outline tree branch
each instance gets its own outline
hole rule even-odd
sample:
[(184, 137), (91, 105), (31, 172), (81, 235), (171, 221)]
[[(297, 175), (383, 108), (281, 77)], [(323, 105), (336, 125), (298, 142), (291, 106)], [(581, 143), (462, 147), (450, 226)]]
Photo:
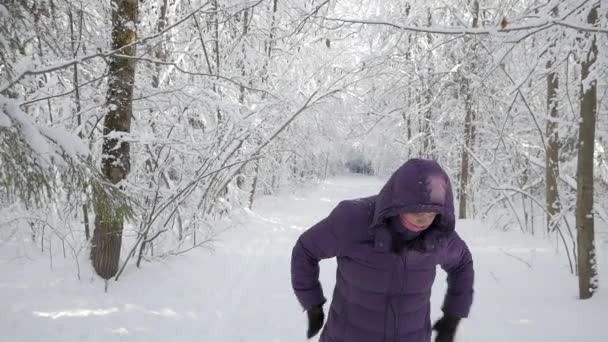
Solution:
[(0, 88), (0, 94), (3, 94), (10, 88), (26, 76), (42, 74), (48, 73), (64, 69), (76, 64), (92, 59), (109, 57), (119, 53), (124, 50), (132, 46), (145, 43), (150, 40), (160, 37), (165, 33), (180, 25), (199, 12), (209, 4), (209, 0), (192, 12), (163, 30), (155, 34), (135, 41), (120, 48), (104, 52), (101, 51), (97, 53), (80, 57), (51, 66), (35, 70), (25, 70), (18, 75), (11, 81), (10, 81), (5, 85)]
[(379, 21), (360, 19), (348, 19), (317, 16), (317, 18), (329, 21), (344, 23), (367, 25), (388, 26), (400, 30), (422, 33), (430, 33), (444, 35), (495, 35), (505, 33), (543, 29), (553, 26), (562, 26), (582, 31), (608, 34), (608, 29), (590, 26), (573, 24), (562, 20), (547, 19), (533, 24), (505, 28), (489, 29), (478, 29), (462, 27), (463, 28), (431, 26), (426, 27), (403, 25), (386, 21)]

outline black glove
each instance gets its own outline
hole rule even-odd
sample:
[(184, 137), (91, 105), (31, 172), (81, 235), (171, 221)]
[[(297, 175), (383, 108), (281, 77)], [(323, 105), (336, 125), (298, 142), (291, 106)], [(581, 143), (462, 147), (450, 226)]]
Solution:
[(317, 334), (322, 328), (325, 316), (322, 305), (312, 307), (312, 308), (307, 311), (308, 321), (308, 325), (307, 338), (311, 338)]
[(455, 335), (457, 327), (460, 321), (460, 318), (445, 315), (440, 319), (433, 325), (433, 330), (437, 331), (435, 342), (453, 342)]

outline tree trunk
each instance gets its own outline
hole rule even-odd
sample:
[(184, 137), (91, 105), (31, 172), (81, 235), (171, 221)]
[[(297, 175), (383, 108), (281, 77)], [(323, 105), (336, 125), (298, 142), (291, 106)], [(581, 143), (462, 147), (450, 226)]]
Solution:
[[(117, 138), (117, 134), (129, 132), (132, 113), (132, 102), (135, 73), (135, 60), (130, 58), (122, 58), (115, 56), (111, 56), (109, 65), (110, 77), (108, 83), (107, 104), (108, 112), (105, 117), (103, 133), (104, 137), (102, 148), (102, 174), (115, 185), (126, 177), (130, 169), (129, 143)], [(95, 270), (103, 279), (108, 279), (115, 275), (118, 269), (121, 248), (123, 224), (124, 218), (119, 215), (112, 215), (112, 208), (107, 207), (108, 203), (100, 203), (96, 200), (95, 211), (96, 209), (95, 228), (92, 241), (91, 258)], [(124, 47), (136, 41), (136, 33), (135, 29), (138, 13), (138, 0), (112, 0), (112, 49), (121, 49), (119, 53), (128, 56), (135, 56), (136, 49), (134, 45)]]
[[(471, 168), (469, 158), (469, 151), (473, 149), (474, 135), (474, 125), (475, 115), (473, 101), (473, 96), (470, 84), (470, 80), (465, 76), (463, 84), (465, 115), (464, 130), (464, 145), (462, 153), (460, 176), (460, 184), (458, 189), (459, 211), (459, 218), (464, 220), (467, 216), (467, 206), (468, 198), (467, 193), (470, 181), (470, 174)], [(473, 11), (472, 28), (478, 28), (479, 8), (479, 4), (477, 0), (473, 1)], [(474, 70), (476, 66), (472, 63), (470, 67), (471, 70)]]
[[(560, 210), (560, 202), (558, 190), (559, 166), (559, 144), (558, 125), (557, 121), (558, 115), (557, 106), (558, 102), (557, 97), (557, 92), (559, 81), (559, 77), (555, 72), (551, 72), (547, 77), (547, 103), (548, 119), (546, 125), (547, 144), (546, 149), (546, 166), (545, 170), (546, 174), (546, 188), (547, 228), (550, 232), (555, 224), (554, 220), (559, 216)], [(548, 69), (552, 68), (552, 62), (547, 62)]]
[(276, 15), (278, 7), (278, 0), (273, 0), (273, 8), (272, 12), (273, 12), (271, 21), (270, 32), (267, 53), (268, 59), (270, 59), (272, 53), (273, 45), (276, 34), (276, 26), (275, 28), (276, 20)]
[(252, 185), (251, 188), (248, 206), (249, 209), (253, 209), (252, 208), (256, 193), (259, 174), (260, 159), (257, 159), (255, 162), (254, 172)]
[(467, 192), (470, 180), (470, 170), (469, 151), (472, 147), (473, 129), (473, 121), (475, 116), (472, 101), (472, 96), (470, 88), (469, 81), (465, 79), (463, 86), (464, 91), (465, 107), (464, 142), (465, 147), (463, 147), (461, 162), (460, 179), (460, 185), (458, 190), (459, 208), (459, 219), (466, 219), (467, 197)]
[[(423, 147), (423, 156), (427, 158), (432, 158), (432, 152), (434, 144), (433, 142), (431, 122), (432, 118), (432, 72), (433, 72), (432, 55), (427, 64), (427, 85), (425, 93), (425, 102), (426, 108), (423, 121), (424, 122), (423, 129), (424, 134)], [(427, 23), (430, 28), (432, 25), (432, 14), (430, 8), (427, 11)], [(431, 33), (427, 33), (427, 43), (430, 48), (432, 46), (433, 40)]]
[[(276, 34), (276, 16), (278, 5), (278, 0), (273, 0), (272, 14), (270, 26), (268, 42), (265, 45), (265, 49), (267, 58), (266, 58), (263, 66), (262, 79), (262, 84), (266, 85), (268, 81), (269, 76), (269, 68), (272, 56), (273, 46), (274, 41)], [(265, 97), (264, 93), (261, 97)]]
[[(591, 41), (590, 49), (581, 64), (581, 101), (578, 151), (577, 172), (576, 224), (577, 230), (579, 292), (580, 299), (588, 299), (593, 295), (597, 286), (597, 276), (594, 241), (594, 218), (593, 205), (594, 189), (593, 184), (595, 125), (597, 110), (597, 77), (589, 74), (597, 58), (598, 51), (595, 34), (588, 34)], [(598, 6), (594, 6), (587, 18), (589, 24), (597, 25), (598, 17)]]
[[(220, 58), (219, 25), (219, 9), (218, 0), (213, 0), (213, 9), (214, 15), (213, 19), (214, 39), (214, 50), (216, 66), (215, 70), (215, 74), (219, 76), (220, 74), (221, 61)], [(220, 127), (223, 120), (223, 116), (219, 106), (216, 108), (217, 120), (217, 127)], [(216, 87), (218, 94), (221, 98), (221, 89), (217, 88)]]
[[(554, 230), (555, 221), (560, 212), (560, 202), (558, 189), (559, 169), (559, 152), (560, 148), (559, 141), (558, 125), (557, 121), (558, 115), (557, 107), (558, 107), (557, 91), (559, 87), (559, 77), (557, 73), (551, 71), (553, 64), (553, 60), (551, 59), (547, 62), (546, 67), (550, 72), (547, 77), (547, 103), (546, 101), (548, 119), (546, 125), (546, 133), (547, 139), (545, 165), (546, 189), (546, 199), (547, 215), (546, 217), (548, 233)], [(558, 15), (558, 7), (555, 7), (552, 12), (554, 16)], [(551, 47), (555, 48), (555, 42)]]
[[(160, 11), (159, 18), (157, 25), (157, 32), (159, 33), (163, 31), (167, 25), (167, 16), (168, 0), (162, 0)], [(166, 48), (165, 39), (161, 37), (161, 41), (157, 49), (154, 54), (157, 60), (161, 61), (165, 61), (166, 57)], [(157, 89), (160, 85), (162, 66), (161, 64), (155, 63), (155, 70), (152, 79), (152, 86)]]
[[(242, 81), (240, 82), (245, 82), (246, 76), (247, 57), (246, 42), (248, 32), (249, 24), (249, 10), (245, 10), (243, 14), (242, 38), (242, 43), (241, 47), (242, 51), (242, 58), (241, 71)], [(240, 88), (239, 103), (244, 104), (245, 102), (245, 89), (243, 85), (241, 85)]]
[(220, 75), (220, 61), (219, 26), (219, 11), (218, 0), (213, 0), (213, 8), (214, 16), (213, 20), (214, 36), (214, 48), (216, 67), (216, 75)]
[[(82, 123), (81, 104), (79, 87), (78, 64), (74, 64), (73, 69), (74, 96), (75, 104), (75, 115), (77, 119), (78, 135), (80, 139), (84, 139), (84, 135), (83, 133), (84, 127), (81, 127)], [(74, 17), (70, 8), (68, 15), (70, 26), (72, 57), (76, 59), (79, 45), (77, 47), (76, 42), (80, 42), (81, 36), (77, 36), (74, 27)], [(85, 202), (82, 206), (83, 217), (85, 233), (85, 237), (87, 241), (90, 239), (90, 227), (88, 211), (88, 206)], [(79, 32), (81, 32), (82, 26), (82, 12), (78, 10), (79, 16)], [(86, 185), (82, 192), (86, 194)]]

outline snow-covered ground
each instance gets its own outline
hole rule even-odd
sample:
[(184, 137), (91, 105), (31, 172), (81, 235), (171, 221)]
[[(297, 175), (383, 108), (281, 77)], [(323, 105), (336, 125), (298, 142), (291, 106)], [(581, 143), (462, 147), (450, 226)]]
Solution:
[[(202, 249), (158, 263), (145, 264), (143, 270), (129, 269), (119, 282), (112, 281), (108, 293), (104, 293), (102, 282), (86, 267), (82, 267), (82, 281), (77, 279), (73, 260), (54, 259), (52, 272), (47, 257), (21, 248), (13, 249), (10, 242), (0, 242), (0, 304), (0, 342), (61, 341), (214, 341), (305, 342), (306, 319), (291, 291), (289, 268), (291, 248), (300, 233), (328, 213), (339, 200), (376, 193), (383, 183), (376, 178), (351, 176), (331, 179), (310, 190), (260, 199), (252, 212), (243, 214), (241, 226), (223, 234), (212, 252)], [(607, 340), (608, 294), (600, 291), (591, 301), (577, 300), (577, 279), (569, 273), (565, 256), (555, 252), (554, 244), (543, 239), (492, 230), (479, 221), (459, 221), (457, 229), (472, 249), (476, 267), (476, 296), (471, 316), (459, 331), (457, 342), (599, 342)], [(321, 278), (326, 294), (330, 296), (334, 281), (335, 261), (323, 261)], [(444, 277), (439, 276), (433, 294), (433, 319), (440, 315), (439, 309), (445, 288)], [(607, 275), (608, 263), (606, 253), (601, 253), (600, 258), (602, 274)], [(606, 284), (608, 276), (599, 278)]]

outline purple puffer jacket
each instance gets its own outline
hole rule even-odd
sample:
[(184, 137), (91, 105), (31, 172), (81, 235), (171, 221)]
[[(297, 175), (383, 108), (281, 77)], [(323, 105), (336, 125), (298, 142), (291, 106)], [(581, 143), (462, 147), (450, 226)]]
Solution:
[[(292, 285), (300, 304), (307, 310), (326, 301), (319, 280), (319, 259), (337, 257), (336, 283), (327, 321), (321, 335), (320, 342), (429, 342), (431, 338), (430, 305), (431, 288), (435, 278), (436, 266), (440, 265), (448, 274), (448, 289), (442, 308), (445, 314), (457, 317), (467, 317), (472, 303), (474, 274), (472, 258), (467, 246), (455, 231), (453, 196), (448, 176), (435, 161), (411, 159), (395, 172), (377, 196), (340, 202), (330, 215), (303, 233), (298, 240), (293, 250), (291, 264)], [(428, 229), (399, 254), (391, 251), (392, 236), (387, 219), (401, 212), (411, 212), (436, 211), (440, 213)]]

